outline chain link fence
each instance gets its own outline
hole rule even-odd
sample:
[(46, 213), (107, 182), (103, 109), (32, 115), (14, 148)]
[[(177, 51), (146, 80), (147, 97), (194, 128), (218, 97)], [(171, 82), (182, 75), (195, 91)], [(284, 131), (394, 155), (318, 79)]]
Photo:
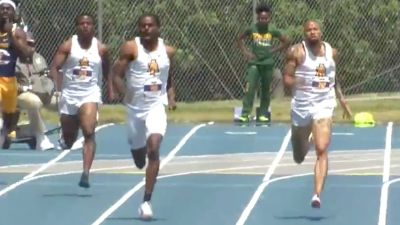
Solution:
[[(252, 12), (257, 1), (253, 0), (87, 0), (20, 0), (20, 13), (37, 39), (37, 49), (50, 63), (58, 45), (72, 35), (75, 30), (74, 20), (77, 15), (83, 12), (91, 13), (97, 20), (97, 36), (110, 47), (114, 61), (122, 42), (136, 35), (136, 23), (139, 15), (145, 12), (152, 12), (160, 15), (162, 26), (162, 37), (171, 45), (177, 48), (175, 75), (175, 83), (178, 101), (192, 102), (199, 101), (242, 99), (246, 62), (234, 42), (239, 33), (249, 26), (253, 20)], [(267, 3), (272, 7), (273, 16), (271, 25), (281, 30), (294, 44), (302, 39), (302, 24), (308, 19), (315, 19), (321, 22), (325, 41), (329, 42), (340, 51), (340, 60), (337, 73), (346, 95), (370, 93), (393, 92), (400, 91), (400, 48), (400, 37), (399, 2), (395, 0), (343, 0), (339, 1), (323, 0), (272, 0)], [(279, 74), (283, 67), (284, 52), (275, 55), (277, 75), (272, 87), (280, 86)]]

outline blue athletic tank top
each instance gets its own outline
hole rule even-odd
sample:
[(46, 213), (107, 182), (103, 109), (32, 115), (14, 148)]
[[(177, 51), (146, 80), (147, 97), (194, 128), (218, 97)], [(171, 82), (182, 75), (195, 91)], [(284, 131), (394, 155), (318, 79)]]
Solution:
[(0, 33), (0, 77), (11, 77), (15, 76), (15, 71), (17, 58), (18, 58), (15, 50), (12, 45), (10, 35), (12, 34), (6, 33)]

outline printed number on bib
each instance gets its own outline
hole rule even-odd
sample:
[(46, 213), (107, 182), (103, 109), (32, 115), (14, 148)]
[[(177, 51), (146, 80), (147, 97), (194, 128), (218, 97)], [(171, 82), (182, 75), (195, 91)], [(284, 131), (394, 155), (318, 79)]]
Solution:
[(145, 96), (152, 97), (156, 97), (161, 95), (162, 83), (163, 82), (159, 79), (155, 77), (149, 79), (147, 79), (144, 84), (144, 92)]

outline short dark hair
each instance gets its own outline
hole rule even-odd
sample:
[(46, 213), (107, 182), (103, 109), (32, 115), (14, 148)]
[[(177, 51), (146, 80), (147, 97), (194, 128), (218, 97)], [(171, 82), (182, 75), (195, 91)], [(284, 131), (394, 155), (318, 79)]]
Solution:
[(262, 12), (266, 12), (267, 13), (271, 12), (271, 9), (269, 5), (265, 3), (262, 3), (258, 5), (256, 9), (256, 13), (259, 14)]
[(94, 24), (94, 17), (89, 13), (85, 13), (87, 12), (83, 13), (82, 13), (78, 15), (75, 19), (75, 25), (77, 26), (79, 23), (79, 21), (81, 18), (86, 16), (91, 18)]
[(160, 19), (159, 19), (158, 15), (151, 13), (145, 13), (141, 15), (138, 20), (138, 23), (139, 25), (140, 21), (146, 17), (152, 17), (156, 23), (156, 24), (159, 28), (161, 25)]

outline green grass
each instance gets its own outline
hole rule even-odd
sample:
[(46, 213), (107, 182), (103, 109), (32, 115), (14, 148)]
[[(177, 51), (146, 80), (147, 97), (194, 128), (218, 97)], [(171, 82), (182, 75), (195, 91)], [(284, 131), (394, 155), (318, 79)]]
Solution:
[[(237, 100), (232, 101), (213, 101), (190, 103), (177, 102), (178, 108), (174, 111), (168, 111), (168, 119), (170, 122), (185, 123), (194, 123), (210, 121), (231, 123), (233, 118), (233, 108), (236, 106), (241, 106), (241, 101)], [(390, 121), (396, 122), (400, 122), (400, 99), (380, 99), (370, 96), (362, 97), (366, 100), (359, 100), (349, 101), (349, 104), (353, 112), (353, 114), (364, 111), (372, 113), (377, 123), (380, 124)], [(100, 111), (100, 123), (121, 123), (125, 122), (125, 108), (121, 105), (102, 105)], [(286, 98), (281, 99), (273, 99), (271, 103), (272, 113), (272, 121), (277, 122), (290, 122), (290, 99)], [(58, 115), (55, 109), (43, 109), (42, 111), (46, 122), (57, 123), (58, 119)], [(345, 123), (350, 121), (344, 120), (341, 118), (342, 110), (339, 105), (334, 114), (335, 122)], [(254, 104), (257, 106), (258, 102)]]

